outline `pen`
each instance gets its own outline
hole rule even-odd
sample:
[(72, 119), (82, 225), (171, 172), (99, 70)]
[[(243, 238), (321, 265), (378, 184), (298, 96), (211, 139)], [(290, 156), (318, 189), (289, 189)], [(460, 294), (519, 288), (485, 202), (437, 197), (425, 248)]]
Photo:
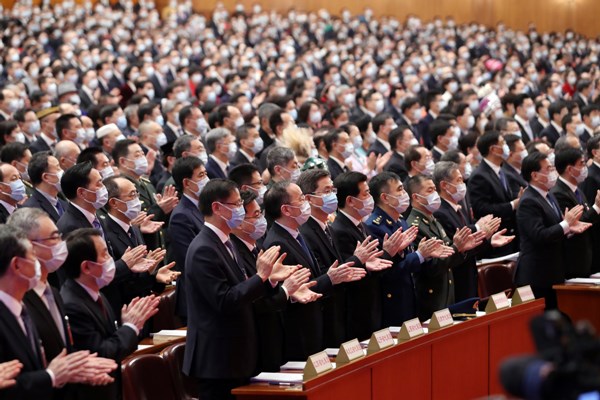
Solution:
[(269, 385), (276, 386), (294, 386), (294, 384), (293, 383), (283, 382), (269, 382)]

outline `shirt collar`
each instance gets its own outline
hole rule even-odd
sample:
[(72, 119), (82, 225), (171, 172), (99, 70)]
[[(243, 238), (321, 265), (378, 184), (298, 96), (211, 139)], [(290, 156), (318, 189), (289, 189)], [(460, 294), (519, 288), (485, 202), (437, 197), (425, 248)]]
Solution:
[(442, 197), (442, 201), (444, 201), (448, 203), (454, 210), (456, 212), (457, 212), (463, 208), (458, 204), (457, 204), (450, 200), (443, 198)]
[(58, 197), (53, 197), (47, 193), (42, 190), (38, 188), (35, 189), (43, 196), (55, 207), (57, 206), (58, 201)]
[(208, 222), (205, 222), (204, 226), (209, 228), (210, 229), (216, 234), (223, 244), (229, 240), (229, 237), (224, 232), (214, 225)]
[(16, 208), (16, 206), (14, 206), (2, 200), (0, 200), (0, 204), (1, 204), (5, 207), (9, 214), (9, 215), (13, 213)]
[(572, 184), (565, 179), (561, 176), (559, 176), (559, 180), (561, 181), (570, 188), (573, 193), (575, 193), (575, 192), (578, 188), (577, 186)]
[(389, 151), (391, 148), (390, 144), (386, 141), (378, 137), (377, 138), (376, 140), (378, 141)]
[(238, 236), (235, 236), (243, 243), (244, 243), (249, 250), (252, 251), (256, 248), (256, 244), (253, 244), (245, 240)]
[(251, 163), (254, 159), (255, 158), (251, 156), (242, 149), (240, 147), (240, 153), (246, 157), (247, 161)]
[(333, 160), (335, 162), (343, 169), (345, 166), (345, 164), (341, 161), (335, 157), (330, 155), (329, 159)]
[(81, 282), (79, 281), (81, 280), (76, 279), (75, 282), (81, 286), (88, 294), (92, 299), (96, 303), (99, 297), (99, 291), (95, 291), (90, 288)]
[(515, 120), (517, 120), (521, 125), (526, 126), (529, 124), (529, 121), (528, 121), (524, 119), (520, 116), (517, 114), (515, 114)]
[(546, 128), (549, 124), (549, 123), (545, 121), (538, 117), (538, 122), (543, 126), (541, 127)]
[(42, 132), (40, 135), (40, 136), (45, 143), (50, 147), (56, 144), (56, 140), (49, 137), (44, 133)]
[(12, 296), (5, 292), (0, 290), (0, 302), (2, 302), (16, 318), (19, 322), (22, 311), (23, 304)]
[(39, 280), (37, 285), (33, 288), (34, 292), (41, 298), (43, 299), (44, 298), (44, 294), (48, 285), (47, 282), (42, 282), (44, 281)]
[(199, 200), (197, 199), (192, 198), (191, 196), (185, 193), (184, 192), (184, 196), (193, 203), (196, 207), (197, 209), (199, 206)]
[(485, 158), (482, 160), (487, 163), (493, 170), (496, 174), (497, 175), (499, 176), (500, 171), (501, 167), (502, 166), (498, 166), (487, 159)]
[(326, 225), (326, 223), (324, 223), (318, 219), (311, 215), (311, 218), (315, 221), (316, 221), (323, 231), (325, 231)]
[(92, 226), (95, 219), (97, 218), (95, 213), (91, 213), (88, 211), (82, 208), (76, 204), (72, 202), (70, 203), (77, 209), (82, 212), (85, 217)]
[(435, 146), (432, 148), (440, 153), (440, 155), (442, 155), (446, 152), (444, 151), (437, 146)]
[(562, 127), (561, 127), (553, 121), (551, 121), (550, 124), (560, 133), (562, 133), (563, 132)]
[(181, 136), (179, 135), (180, 131), (181, 131), (179, 126), (175, 125), (168, 121), (166, 123), (167, 126), (171, 128), (171, 129), (177, 137)]
[(109, 213), (108, 212), (109, 217), (114, 221), (122, 228), (124, 232), (128, 233), (129, 230), (131, 226), (130, 224), (125, 223), (117, 218), (113, 215)]
[(295, 239), (297, 239), (299, 232), (298, 230), (294, 230), (276, 221), (275, 223), (276, 223), (284, 229)]
[(538, 187), (532, 184), (530, 184), (530, 188), (531, 187), (534, 189), (545, 199), (547, 198), (548, 193), (549, 192), (544, 189)]
[(208, 157), (211, 157), (218, 165), (223, 171), (227, 176), (227, 168), (228, 164), (223, 162), (213, 155), (212, 154)]
[(344, 211), (343, 210), (339, 210), (339, 212), (340, 212), (345, 216), (356, 226), (358, 226), (361, 222), (362, 221), (358, 220), (350, 215)]

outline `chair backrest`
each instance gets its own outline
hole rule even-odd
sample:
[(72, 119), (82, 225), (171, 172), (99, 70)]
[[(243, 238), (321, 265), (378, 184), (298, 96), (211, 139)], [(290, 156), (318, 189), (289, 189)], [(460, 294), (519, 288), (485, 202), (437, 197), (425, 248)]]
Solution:
[(177, 395), (177, 399), (188, 400), (193, 400), (198, 398), (199, 389), (198, 384), (196, 379), (186, 376), (182, 371), (183, 361), (185, 349), (185, 343), (178, 343), (165, 348), (161, 353), (161, 354), (169, 368)]
[(175, 288), (165, 290), (160, 296), (160, 301), (157, 314), (154, 315), (152, 319), (152, 327), (153, 331), (168, 330), (176, 329), (182, 327), (183, 325), (180, 320), (176, 315), (175, 306)]
[(128, 359), (123, 366), (123, 391), (125, 400), (156, 400), (177, 399), (174, 385), (166, 362), (159, 354), (145, 354)]
[(484, 265), (478, 267), (478, 285), (480, 298), (486, 298), (494, 294), (507, 290), (511, 290), (514, 288), (513, 271), (509, 265), (505, 263), (493, 263)]

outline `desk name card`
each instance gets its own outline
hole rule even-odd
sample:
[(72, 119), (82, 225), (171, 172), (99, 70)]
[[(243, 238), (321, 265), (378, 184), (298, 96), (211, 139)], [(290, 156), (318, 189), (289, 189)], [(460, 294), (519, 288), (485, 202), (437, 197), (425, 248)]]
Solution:
[(398, 335), (399, 340), (409, 340), (424, 334), (424, 331), (420, 322), (418, 318), (415, 318), (404, 322), (402, 326)]
[(369, 342), (367, 350), (367, 354), (372, 354), (386, 348), (394, 345), (394, 340), (390, 331), (388, 327), (384, 329), (380, 330), (373, 333)]
[(508, 308), (510, 307), (509, 301), (504, 292), (500, 292), (491, 296), (488, 301), (485, 311), (489, 313)]
[(332, 369), (333, 367), (328, 355), (325, 351), (323, 351), (310, 356), (308, 357), (304, 371), (304, 380), (313, 378), (323, 373)]
[(365, 355), (362, 347), (357, 339), (352, 340), (341, 344), (338, 354), (336, 358), (336, 366), (346, 364), (362, 357)]
[(431, 318), (429, 325), (429, 331), (439, 330), (440, 329), (453, 325), (454, 321), (452, 316), (448, 308), (434, 312)]
[(535, 297), (531, 288), (529, 284), (525, 286), (517, 288), (512, 298), (512, 306), (528, 302), (535, 300)]

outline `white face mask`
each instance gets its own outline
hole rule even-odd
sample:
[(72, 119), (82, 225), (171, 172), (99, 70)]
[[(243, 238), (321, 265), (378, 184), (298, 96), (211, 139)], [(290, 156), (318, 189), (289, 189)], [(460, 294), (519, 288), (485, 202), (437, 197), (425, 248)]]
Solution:
[(450, 193), (447, 189), (447, 192), (451, 197), (455, 203), (457, 203), (463, 200), (466, 194), (467, 188), (466, 189), (466, 184), (462, 183), (455, 185), (449, 182), (445, 182), (456, 189), (456, 193)]
[(87, 189), (84, 188), (85, 192), (86, 191), (94, 193), (96, 197), (94, 201), (90, 201), (83, 199), (87, 202), (93, 205), (93, 207), (97, 210), (103, 207), (107, 204), (108, 198), (108, 194), (107, 190), (105, 186), (104, 186), (96, 191), (94, 191)]
[(441, 200), (437, 192), (433, 192), (427, 196), (424, 196), (417, 193), (417, 196), (424, 198), (427, 202), (427, 204), (423, 204), (423, 203), (419, 201), (420, 204), (428, 211), (432, 213), (438, 210), (441, 204)]
[(588, 175), (588, 170), (585, 166), (578, 170), (579, 172), (580, 173), (576, 176), (574, 176), (571, 174), (578, 184), (582, 183), (586, 179)]
[(136, 218), (139, 214), (141, 211), (142, 205), (140, 200), (137, 197), (133, 199), (128, 201), (125, 201), (118, 199), (117, 200), (126, 204), (127, 205), (127, 209), (125, 211), (121, 211), (128, 219), (132, 220)]
[(364, 200), (359, 199), (353, 196), (352, 197), (352, 198), (362, 203), (362, 206), (358, 208), (355, 207), (355, 209), (362, 218), (367, 217), (373, 212), (374, 208), (374, 200), (372, 196), (369, 196), (369, 198)]
[(409, 205), (410, 205), (410, 198), (407, 192), (406, 191), (400, 196), (396, 196), (388, 195), (389, 197), (394, 199), (397, 203), (396, 205), (390, 204), (391, 208), (392, 207), (400, 214), (407, 210)]
[(553, 171), (548, 174), (544, 174), (540, 173), (538, 173), (546, 178), (546, 189), (548, 190), (552, 189), (555, 185), (558, 178), (558, 173), (555, 171)]
[[(36, 259), (35, 261), (34, 268), (34, 276), (30, 277), (25, 276), (19, 272), (19, 273), (22, 277), (28, 281), (28, 290), (35, 288), (38, 284), (41, 278), (41, 266), (40, 262)], [(21, 257), (17, 257), (18, 258), (30, 262), (33, 260), (26, 259)]]
[(48, 273), (52, 273), (59, 269), (62, 265), (66, 259), (68, 255), (68, 249), (65, 241), (61, 241), (53, 246), (46, 246), (40, 243), (33, 242), (34, 246), (39, 246), (40, 248), (48, 250), (51, 254), (51, 259), (46, 260), (39, 256), (36, 257), (43, 262), (45, 268)]
[(283, 167), (280, 168), (285, 171), (290, 175), (289, 179), (292, 183), (296, 183), (296, 182), (300, 176), (301, 172), (300, 173), (300, 169), (297, 168), (292, 170), (288, 170), (287, 168)]
[(206, 185), (209, 181), (209, 180), (208, 176), (206, 176), (197, 182), (191, 181), (196, 185), (197, 189), (192, 192), (198, 197), (199, 197), (201, 192)]
[(99, 289), (103, 288), (110, 284), (114, 278), (116, 270), (114, 261), (112, 257), (111, 257), (101, 264), (91, 261), (87, 262), (97, 265), (101, 265), (102, 271), (100, 277), (95, 277), (96, 283)]
[(112, 167), (111, 166), (107, 166), (107, 167), (99, 171), (101, 175), (103, 180), (108, 178), (112, 176), (114, 176), (114, 171)]
[(300, 209), (300, 214), (297, 216), (292, 216), (292, 217), (296, 222), (299, 226), (300, 226), (307, 222), (311, 214), (311, 210), (310, 205), (308, 201), (304, 201), (301, 206), (295, 206), (291, 205), (289, 206), (298, 209)]

